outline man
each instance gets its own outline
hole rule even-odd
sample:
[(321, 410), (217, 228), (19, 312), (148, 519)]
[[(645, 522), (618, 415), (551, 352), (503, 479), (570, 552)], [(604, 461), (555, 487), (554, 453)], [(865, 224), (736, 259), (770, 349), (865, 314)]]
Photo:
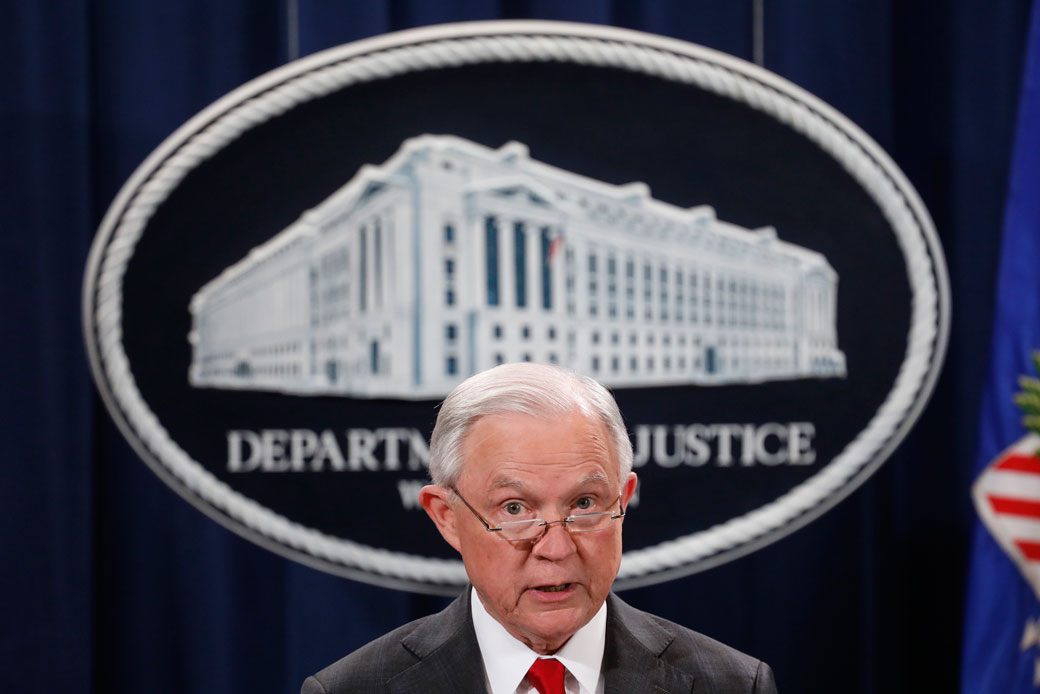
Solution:
[(622, 558), (622, 522), (636, 486), (631, 445), (614, 398), (599, 384), (558, 367), (523, 363), (500, 366), (472, 377), (453, 390), (441, 407), (429, 448), (432, 483), (420, 490), (420, 502), (446, 541), (460, 553), (472, 587), (441, 613), (412, 622), (371, 643), (304, 681), (302, 694), (343, 694), (361, 692), (489, 692), (493, 694), (590, 694), (632, 692), (776, 693), (769, 666), (690, 630), (632, 608), (609, 592)]

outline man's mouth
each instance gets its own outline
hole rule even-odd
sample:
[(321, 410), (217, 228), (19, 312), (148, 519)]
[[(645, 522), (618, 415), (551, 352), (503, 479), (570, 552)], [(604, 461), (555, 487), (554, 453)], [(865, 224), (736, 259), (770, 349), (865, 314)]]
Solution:
[(552, 585), (536, 586), (535, 589), (541, 592), (549, 592), (547, 593), (561, 592), (569, 588), (571, 585), (569, 582), (564, 584)]

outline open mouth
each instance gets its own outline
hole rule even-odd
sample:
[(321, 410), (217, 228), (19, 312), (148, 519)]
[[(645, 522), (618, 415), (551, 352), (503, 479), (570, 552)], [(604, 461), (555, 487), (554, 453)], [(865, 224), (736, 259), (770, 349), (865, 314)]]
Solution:
[(571, 583), (564, 583), (566, 584), (553, 585), (537, 586), (535, 589), (541, 592), (553, 593), (557, 592), (561, 592), (565, 590), (570, 587)]

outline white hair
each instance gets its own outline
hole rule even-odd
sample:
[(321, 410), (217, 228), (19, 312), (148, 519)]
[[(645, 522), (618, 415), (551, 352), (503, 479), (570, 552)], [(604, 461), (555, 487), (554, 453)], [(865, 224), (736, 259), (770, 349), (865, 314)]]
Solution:
[(559, 366), (526, 362), (501, 365), (472, 376), (455, 388), (442, 403), (430, 442), (430, 474), (434, 484), (448, 488), (457, 484), (462, 471), (464, 439), (479, 417), (505, 413), (516, 413), (546, 419), (577, 412), (594, 421), (599, 421), (606, 427), (611, 448), (618, 462), (620, 479), (622, 483), (632, 469), (633, 449), (616, 401), (607, 389), (596, 381)]

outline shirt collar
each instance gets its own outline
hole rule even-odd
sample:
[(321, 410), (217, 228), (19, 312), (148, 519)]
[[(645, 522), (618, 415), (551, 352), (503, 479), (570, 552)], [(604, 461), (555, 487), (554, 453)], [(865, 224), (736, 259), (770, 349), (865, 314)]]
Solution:
[[(491, 694), (513, 694), (521, 683), (531, 665), (540, 656), (515, 638), (496, 620), (487, 612), (475, 590), (471, 588), (471, 614), (489, 685)], [(589, 692), (597, 692), (605, 643), (606, 617), (605, 601), (590, 621), (576, 632), (559, 651), (552, 656), (564, 664), (568, 672), (575, 677), (583, 690)]]

